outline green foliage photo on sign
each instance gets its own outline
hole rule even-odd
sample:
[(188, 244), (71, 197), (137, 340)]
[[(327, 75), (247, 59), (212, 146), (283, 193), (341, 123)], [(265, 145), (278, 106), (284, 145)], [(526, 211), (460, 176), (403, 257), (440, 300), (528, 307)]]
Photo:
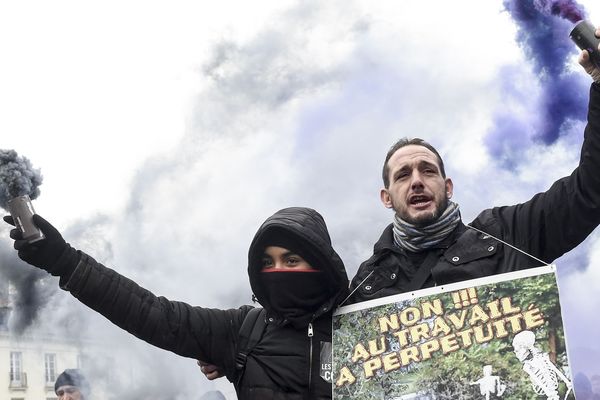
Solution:
[(333, 320), (334, 399), (372, 400), (445, 399), (574, 399), (566, 350), (564, 333), (554, 266), (549, 266), (463, 282), (375, 300), (340, 308)]

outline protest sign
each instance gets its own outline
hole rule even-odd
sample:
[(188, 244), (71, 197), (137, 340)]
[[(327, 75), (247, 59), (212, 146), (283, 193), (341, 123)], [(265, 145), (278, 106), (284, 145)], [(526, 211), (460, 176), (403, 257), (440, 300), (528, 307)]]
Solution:
[(456, 283), (374, 300), (340, 308), (333, 317), (333, 332), (334, 400), (481, 399), (574, 399), (568, 360), (555, 271), (555, 266), (543, 267)]

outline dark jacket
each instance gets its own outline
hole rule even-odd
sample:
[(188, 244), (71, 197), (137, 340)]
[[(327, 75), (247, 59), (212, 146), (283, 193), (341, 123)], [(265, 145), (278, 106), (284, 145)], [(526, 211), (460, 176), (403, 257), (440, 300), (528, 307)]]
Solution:
[[(545, 262), (550, 263), (582, 242), (600, 223), (600, 85), (594, 82), (590, 91), (590, 104), (579, 166), (569, 176), (558, 180), (546, 192), (537, 194), (527, 202), (511, 206), (498, 207), (484, 210), (470, 225), (488, 234), (482, 234), (461, 223), (442, 244), (421, 254), (409, 253), (394, 245), (391, 225), (387, 227), (374, 247), (374, 255), (361, 265), (351, 284), (351, 291), (358, 287), (349, 302), (354, 303), (422, 288), (503, 273), (543, 265), (542, 263), (494, 239), (494, 236), (524, 251)], [(426, 254), (433, 251), (437, 256), (427, 280), (417, 288), (412, 287), (411, 281), (424, 261)]]
[[(323, 350), (324, 362), (330, 362), (330, 347), (324, 344), (331, 341), (331, 314), (333, 309), (347, 293), (348, 281), (343, 263), (332, 247), (325, 223), (320, 215), (314, 210), (305, 208), (290, 208), (279, 211), (267, 220), (258, 231), (249, 250), (249, 274), (252, 288), (267, 311), (268, 321), (262, 338), (248, 357), (245, 372), (236, 387), (240, 399), (283, 400), (331, 399), (331, 383), (324, 380), (321, 375), (331, 378), (321, 370), (321, 355)], [(156, 296), (120, 274), (100, 264), (83, 252), (81, 258), (71, 277), (61, 277), (61, 287), (69, 291), (84, 304), (99, 312), (120, 327), (153, 345), (186, 357), (203, 360), (223, 368), (232, 380), (235, 372), (234, 360), (240, 327), (251, 306), (226, 310), (202, 308)], [(297, 328), (269, 310), (269, 304), (264, 303), (264, 290), (257, 281), (256, 275), (260, 269), (253, 261), (258, 253), (262, 256), (261, 236), (272, 227), (283, 229), (304, 240), (323, 263), (316, 267), (325, 271), (333, 286), (332, 295), (305, 325)], [(309, 322), (314, 335), (309, 335)]]

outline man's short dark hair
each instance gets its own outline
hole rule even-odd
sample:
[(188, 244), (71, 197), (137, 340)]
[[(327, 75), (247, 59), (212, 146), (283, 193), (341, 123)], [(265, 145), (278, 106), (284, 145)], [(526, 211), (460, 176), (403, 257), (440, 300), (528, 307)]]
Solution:
[(388, 161), (396, 151), (403, 147), (410, 145), (415, 145), (422, 146), (428, 149), (434, 153), (437, 158), (441, 174), (443, 178), (446, 178), (445, 170), (444, 166), (443, 161), (437, 150), (430, 144), (422, 139), (418, 138), (414, 138), (410, 139), (405, 137), (406, 138), (402, 138), (392, 145), (387, 153), (384, 163), (382, 172), (382, 176), (385, 188), (388, 188), (390, 183), (389, 174), (389, 170)]

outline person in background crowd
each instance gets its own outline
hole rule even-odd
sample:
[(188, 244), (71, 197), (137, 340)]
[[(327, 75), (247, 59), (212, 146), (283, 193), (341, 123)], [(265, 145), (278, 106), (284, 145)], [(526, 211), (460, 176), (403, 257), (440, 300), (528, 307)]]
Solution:
[(57, 378), (54, 387), (55, 393), (58, 397), (58, 400), (89, 400), (90, 390), (88, 382), (78, 369), (65, 369)]

